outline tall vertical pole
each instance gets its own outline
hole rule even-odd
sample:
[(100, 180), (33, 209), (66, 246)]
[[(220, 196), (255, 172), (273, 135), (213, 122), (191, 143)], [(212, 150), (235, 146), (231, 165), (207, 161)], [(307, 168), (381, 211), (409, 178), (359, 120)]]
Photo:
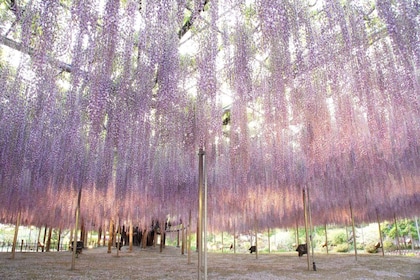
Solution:
[(353, 211), (351, 201), (349, 202), (350, 206), (350, 211), (352, 224), (353, 238), (353, 243), (355, 255), (355, 259), (357, 262), (357, 249), (356, 236), (354, 220)]
[(111, 253), (112, 245), (114, 237), (114, 223), (113, 219), (110, 219), (109, 227), (109, 231), (108, 248), (107, 253)]
[(21, 211), (19, 210), (16, 222), (15, 228), (13, 241), (12, 248), (12, 252), (11, 259), (13, 259), (15, 258), (15, 254), (17, 241), (18, 231), (20, 223), (21, 215)]
[(203, 250), (202, 237), (203, 215), (202, 217), (203, 211), (203, 199), (204, 177), (204, 170), (203, 166), (204, 160), (204, 152), (202, 148), (200, 148), (199, 151), (199, 181), (198, 204), (198, 210), (197, 235), (197, 239), (198, 261), (198, 279), (202, 280), (202, 263), (203, 265), (202, 256)]
[(309, 253), (310, 245), (308, 233), (308, 220), (307, 213), (306, 196), (305, 189), (303, 189), (303, 198), (304, 214), (305, 226), (306, 244), (307, 258), (307, 262), (308, 270), (310, 270), (310, 258)]
[[(160, 253), (164, 252), (163, 251), (164, 243), (164, 235), (165, 225), (165, 221), (161, 221), (160, 236), (160, 245), (159, 243)], [(156, 235), (158, 234), (156, 233), (155, 233)], [(182, 224), (181, 225), (182, 227)], [(178, 231), (179, 233), (179, 230)]]
[[(307, 205), (309, 217), (309, 224), (310, 238), (311, 252), (312, 258), (313, 270), (316, 271), (316, 266), (314, 256), (313, 236), (313, 227), (312, 223), (310, 201), (310, 193), (308, 188), (307, 193)], [(308, 249), (308, 255), (309, 253), (309, 247)]]
[(188, 255), (187, 259), (187, 263), (190, 264), (191, 264), (191, 229), (192, 219), (191, 214), (191, 210), (190, 208), (189, 215), (189, 219), (187, 229), (187, 240), (188, 238), (187, 245), (187, 255)]
[[(117, 217), (117, 223), (116, 240), (117, 256), (118, 257), (119, 257), (120, 245), (121, 228), (120, 220), (119, 219), (119, 214)], [(156, 237), (156, 232), (155, 235)], [(155, 245), (155, 242), (154, 243)]]
[(254, 216), (254, 220), (255, 236), (255, 244), (256, 252), (255, 250), (256, 255), (256, 259), (258, 259), (258, 250), (259, 252), (258, 245), (258, 232), (257, 221), (255, 213)]
[(380, 245), (382, 249), (382, 256), (384, 256), (383, 240), (382, 231), (381, 232), (381, 227), (379, 219), (378, 211), (376, 208), (376, 213), (378, 226), (380, 241)]
[(236, 253), (236, 217), (235, 220), (234, 229), (233, 244), (233, 248), (235, 255)]
[(204, 186), (204, 200), (203, 227), (203, 236), (204, 256), (204, 279), (207, 280), (207, 230), (207, 195), (208, 191), (207, 184), (207, 172), (206, 163), (204, 159), (203, 161), (203, 166)]
[(397, 221), (395, 213), (394, 214), (394, 222), (396, 230), (397, 246), (397, 247), (399, 254), (401, 254), (400, 245), (400, 239), (398, 229)]
[[(36, 248), (36, 252), (38, 252), (38, 249), (40, 244), (41, 228), (40, 226), (38, 233), (37, 244)], [(73, 231), (71, 231), (70, 234), (70, 241), (72, 241), (72, 237)]]
[(222, 254), (224, 251), (224, 240), (223, 231), (222, 229), (221, 236), (221, 246), (222, 244), (221, 248)]
[(327, 225), (325, 222), (325, 239), (326, 251), (328, 255), (329, 251), (328, 246), (329, 248), (328, 244), (327, 229)]
[(132, 252), (133, 248), (133, 225), (131, 217), (130, 216), (129, 224), (129, 228), (130, 226), (129, 231), (129, 252)]
[(47, 224), (46, 224), (44, 229), (43, 244), (42, 251), (43, 253), (46, 246), (46, 239), (47, 233), (48, 227), (47, 229)]
[(182, 233), (181, 238), (181, 254), (184, 255), (185, 249), (185, 227), (183, 223), (181, 223), (181, 229)]
[(75, 223), (73, 244), (72, 257), (71, 270), (74, 270), (75, 268), (75, 262), (77, 247), (77, 233), (79, 225), (80, 206), (81, 198), (81, 193), (82, 189), (80, 187), (78, 195), (78, 200), (76, 210), (76, 219)]
[(57, 250), (58, 251), (60, 251), (61, 235), (61, 226), (59, 229), (58, 235)]
[(50, 250), (51, 244), (52, 230), (52, 226), (50, 226), (50, 228), (48, 230), (48, 235), (46, 245), (46, 252), (49, 252)]
[(176, 247), (179, 248), (180, 246), (180, 228), (178, 228), (177, 231), (177, 240)]

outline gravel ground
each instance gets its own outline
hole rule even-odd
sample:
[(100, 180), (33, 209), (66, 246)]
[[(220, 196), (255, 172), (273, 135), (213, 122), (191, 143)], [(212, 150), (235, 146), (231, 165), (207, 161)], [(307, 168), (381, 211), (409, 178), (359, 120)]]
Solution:
[[(15, 253), (15, 258), (11, 260), (11, 253), (0, 253), (0, 279), (144, 279), (198, 279), (198, 272), (197, 268), (198, 258), (196, 252), (192, 252), (190, 265), (187, 255), (182, 255), (179, 248), (167, 247), (161, 253), (158, 246), (145, 249), (134, 247), (131, 253), (125, 246), (118, 254), (115, 248), (109, 255), (105, 247), (86, 249), (76, 258), (75, 269), (71, 271), (72, 254), (68, 251), (43, 253), (39, 252)], [(317, 271), (313, 271), (312, 264), (309, 271), (306, 255), (300, 258), (294, 253), (283, 253), (259, 254), (257, 259), (255, 254), (208, 253), (208, 279), (331, 279), (413, 279), (420, 280), (420, 257), (414, 256), (387, 255), (384, 257), (380, 254), (358, 254), (357, 261), (354, 255), (348, 254), (321, 254), (315, 255), (315, 260)]]

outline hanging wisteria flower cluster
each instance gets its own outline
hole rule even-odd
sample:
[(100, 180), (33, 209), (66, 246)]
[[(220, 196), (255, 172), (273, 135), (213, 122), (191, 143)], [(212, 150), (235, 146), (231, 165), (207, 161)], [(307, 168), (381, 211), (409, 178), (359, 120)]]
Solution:
[(82, 193), (81, 214), (87, 228), (103, 225), (111, 219), (130, 220), (145, 227), (154, 219), (172, 218), (187, 220), (189, 210), (196, 218), (198, 198), (198, 149), (204, 148), (208, 201), (209, 223), (214, 230), (244, 230), (255, 227), (288, 227), (303, 223), (302, 189), (308, 190), (313, 224), (348, 223), (351, 204), (356, 222), (367, 222), (399, 216), (408, 217), (420, 214), (420, 9), (416, 1), (260, 0), (195, 0), (159, 1), (111, 0), (69, 1), (3, 1), (0, 9), (0, 223), (13, 222), (20, 211), (25, 224), (69, 228), (73, 226), (78, 193)]

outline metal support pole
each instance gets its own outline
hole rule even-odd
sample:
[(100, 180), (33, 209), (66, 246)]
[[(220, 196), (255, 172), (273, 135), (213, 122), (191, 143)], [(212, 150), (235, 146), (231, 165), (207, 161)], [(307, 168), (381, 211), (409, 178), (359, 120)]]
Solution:
[(188, 255), (187, 259), (187, 263), (190, 264), (191, 264), (191, 227), (192, 223), (191, 210), (189, 210), (189, 217), (187, 229), (187, 255)]
[[(308, 188), (307, 193), (307, 205), (309, 217), (309, 222), (310, 238), (311, 252), (312, 258), (312, 262), (313, 270), (316, 271), (316, 266), (314, 256), (313, 236), (313, 232), (314, 232), (312, 223), (312, 219), (310, 203), (310, 193)], [(309, 253), (309, 247), (308, 249), (308, 255)]]
[(21, 211), (19, 210), (16, 222), (15, 228), (13, 241), (12, 248), (12, 252), (11, 259), (13, 259), (15, 258), (15, 254), (17, 241), (18, 231), (20, 223), (21, 215)]
[(350, 209), (352, 225), (353, 237), (353, 243), (355, 255), (355, 259), (357, 262), (357, 251), (356, 236), (354, 220), (353, 211), (351, 201), (349, 202), (350, 206)]
[(256, 216), (254, 213), (254, 222), (255, 238), (255, 254), (257, 260), (258, 258), (258, 250), (259, 252), (258, 243), (258, 229)]
[(203, 206), (204, 172), (204, 152), (202, 148), (200, 148), (199, 151), (199, 180), (198, 203), (198, 214), (197, 231), (198, 229), (197, 235), (197, 239), (198, 261), (198, 279), (202, 279), (203, 254), (203, 246), (202, 237), (203, 227), (202, 229), (203, 223)]
[(395, 213), (394, 214), (394, 222), (396, 230), (397, 246), (397, 248), (400, 256), (401, 253), (400, 240), (398, 228), (397, 221)]
[(384, 257), (383, 239), (381, 228), (380, 222), (379, 219), (378, 211), (376, 208), (376, 213), (378, 226), (380, 241), (380, 245), (382, 249), (382, 256)]
[(72, 257), (71, 270), (74, 270), (75, 268), (75, 262), (77, 247), (77, 234), (79, 223), (80, 207), (81, 197), (81, 193), (82, 189), (80, 187), (78, 195), (78, 200), (76, 210), (76, 219), (75, 223), (73, 244)]
[(203, 165), (204, 185), (204, 204), (203, 223), (203, 236), (204, 256), (204, 279), (207, 280), (207, 272), (208, 268), (207, 263), (207, 197), (208, 191), (207, 184), (207, 180), (206, 163), (204, 159), (203, 161)]
[(308, 229), (308, 224), (307, 211), (306, 198), (305, 189), (303, 189), (303, 198), (304, 214), (305, 226), (306, 244), (307, 258), (307, 262), (308, 270), (310, 270), (310, 256), (309, 252), (310, 246), (309, 242)]
[(328, 243), (327, 228), (327, 224), (325, 222), (325, 240), (326, 250), (327, 254), (329, 254)]

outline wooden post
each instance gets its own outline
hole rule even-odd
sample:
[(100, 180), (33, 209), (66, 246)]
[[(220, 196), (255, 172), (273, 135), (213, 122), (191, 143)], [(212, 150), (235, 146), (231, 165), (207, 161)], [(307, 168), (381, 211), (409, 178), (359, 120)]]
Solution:
[(48, 236), (46, 244), (46, 252), (49, 252), (50, 250), (51, 242), (52, 230), (52, 226), (51, 226), (48, 231)]
[(88, 247), (89, 243), (88, 245), (89, 241), (88, 234), (89, 233), (87, 229), (86, 228), (85, 226), (84, 235), (84, 240), (83, 238), (84, 243), (84, 247)]
[(157, 243), (157, 232), (155, 228), (154, 230), (153, 243), (153, 247), (155, 247)]
[(133, 226), (131, 218), (130, 217), (129, 226), (129, 251), (131, 254), (133, 247)]
[[(313, 230), (314, 232), (312, 221), (311, 209), (310, 198), (310, 193), (308, 188), (307, 190), (307, 205), (309, 220), (309, 228), (310, 236), (309, 234), (310, 240), (310, 246), (311, 250), (312, 262), (313, 270), (316, 271), (316, 266), (314, 256), (313, 236)], [(308, 246), (307, 252), (309, 255), (309, 248)]]
[(184, 240), (183, 242), (185, 243), (184, 248), (184, 253), (186, 252), (187, 255), (188, 253), (188, 246), (187, 248), (188, 244), (188, 239), (187, 241), (188, 235), (188, 225), (184, 225)]
[(160, 245), (159, 243), (160, 247), (159, 245), (160, 251), (161, 254), (163, 250), (163, 243), (164, 237), (163, 239), (164, 233), (164, 223), (161, 223), (160, 230)]
[(271, 249), (270, 234), (270, 228), (267, 229), (268, 243), (268, 252), (271, 253)]
[(258, 250), (259, 252), (258, 243), (258, 231), (257, 222), (256, 215), (254, 215), (254, 221), (255, 237), (255, 246), (256, 250), (255, 251), (256, 255), (256, 259), (258, 259)]
[(327, 254), (329, 254), (329, 250), (328, 246), (329, 248), (328, 244), (327, 229), (327, 225), (325, 222), (325, 240), (326, 250)]
[(380, 222), (379, 219), (378, 211), (376, 208), (376, 213), (378, 226), (380, 241), (381, 248), (382, 252), (382, 256), (384, 257), (383, 239), (381, 228)]
[(198, 261), (198, 279), (200, 280), (202, 279), (203, 259), (203, 244), (202, 240), (203, 228), (203, 206), (204, 200), (203, 202), (204, 182), (204, 151), (201, 147), (199, 150), (199, 177), (198, 184), (199, 182), (198, 199), (198, 206), (197, 239)]
[(102, 246), (105, 247), (106, 245), (106, 223), (104, 226), (103, 233), (102, 242)]
[(310, 256), (309, 252), (310, 246), (309, 242), (308, 229), (308, 222), (307, 213), (306, 196), (305, 189), (303, 189), (303, 201), (304, 211), (305, 229), (306, 240), (307, 258), (307, 262), (308, 270), (310, 270)]
[(236, 254), (236, 219), (235, 221), (234, 227), (233, 246), (234, 254)]
[(98, 230), (98, 234), (97, 247), (100, 247), (100, 243), (102, 238), (102, 225), (100, 225)]
[(148, 235), (147, 229), (145, 229), (143, 230), (142, 241), (142, 247), (144, 250), (147, 246), (147, 233)]
[[(71, 243), (73, 242), (73, 237), (74, 229), (71, 229), (70, 232), (70, 237), (68, 246), (68, 250), (70, 250), (71, 247)], [(38, 244), (39, 242), (39, 236), (38, 238)], [(38, 250), (38, 245), (37, 247), (37, 252)]]
[(44, 232), (43, 241), (42, 252), (44, 252), (45, 247), (46, 243), (47, 231), (47, 225), (45, 225)]
[(18, 232), (20, 223), (21, 216), (21, 212), (19, 211), (17, 216), (15, 228), (13, 242), (12, 246), (12, 250), (11, 259), (13, 259), (15, 258), (15, 254), (17, 241)]
[(399, 254), (401, 254), (400, 245), (400, 241), (398, 229), (397, 221), (395, 213), (394, 214), (394, 221), (396, 229), (397, 246), (397, 251), (398, 249)]
[(191, 222), (192, 224), (191, 209), (189, 212), (189, 220), (187, 228), (187, 236), (188, 240), (187, 241), (187, 252), (188, 256), (187, 260), (187, 264), (191, 264)]
[(357, 262), (357, 249), (356, 236), (354, 220), (353, 212), (352, 207), (351, 201), (349, 202), (350, 206), (350, 211), (352, 224), (353, 238), (353, 243), (355, 255), (355, 259)]
[(207, 199), (208, 195), (207, 184), (207, 176), (206, 171), (205, 162), (203, 159), (203, 172), (204, 182), (203, 205), (203, 235), (204, 253), (203, 251), (204, 257), (204, 279), (207, 280), (208, 276), (208, 265), (207, 252), (208, 248), (207, 227)]
[(163, 247), (165, 250), (166, 246), (166, 234), (167, 224), (166, 226), (164, 222), (163, 230), (164, 234), (163, 235)]
[(196, 252), (198, 252), (199, 246), (199, 235), (198, 237), (199, 233), (199, 230), (200, 228), (198, 224), (198, 219), (197, 217), (197, 221), (196, 236)]
[(61, 228), (60, 226), (58, 233), (58, 240), (57, 247), (57, 251), (60, 251), (61, 235)]
[(116, 239), (117, 257), (119, 257), (120, 245), (121, 228), (119, 217), (117, 219), (117, 224)]
[(113, 223), (114, 223), (112, 219), (110, 219), (109, 230), (109, 231), (108, 248), (107, 253), (111, 253), (113, 240), (113, 236), (114, 228)]
[(74, 270), (75, 268), (75, 262), (77, 247), (77, 232), (79, 224), (80, 207), (81, 197), (81, 193), (82, 189), (80, 187), (78, 195), (78, 200), (76, 209), (74, 234), (72, 257), (71, 270)]
[(221, 238), (222, 250), (221, 248), (223, 254), (224, 250), (224, 243), (223, 230), (221, 234)]
[[(39, 228), (39, 229), (37, 241), (36, 252), (38, 252), (40, 242), (41, 230), (42, 227)], [(72, 240), (72, 232), (71, 230), (70, 241)]]
[(179, 248), (180, 248), (180, 230), (178, 227), (177, 232), (177, 242), (176, 247)]
[(185, 229), (183, 224), (181, 224), (181, 229), (182, 233), (181, 240), (181, 254), (184, 255), (185, 244), (184, 240), (185, 236), (184, 231)]
[(161, 239), (162, 249), (166, 248), (165, 247), (166, 237), (166, 231), (165, 222), (163, 219), (163, 223), (161, 225)]

